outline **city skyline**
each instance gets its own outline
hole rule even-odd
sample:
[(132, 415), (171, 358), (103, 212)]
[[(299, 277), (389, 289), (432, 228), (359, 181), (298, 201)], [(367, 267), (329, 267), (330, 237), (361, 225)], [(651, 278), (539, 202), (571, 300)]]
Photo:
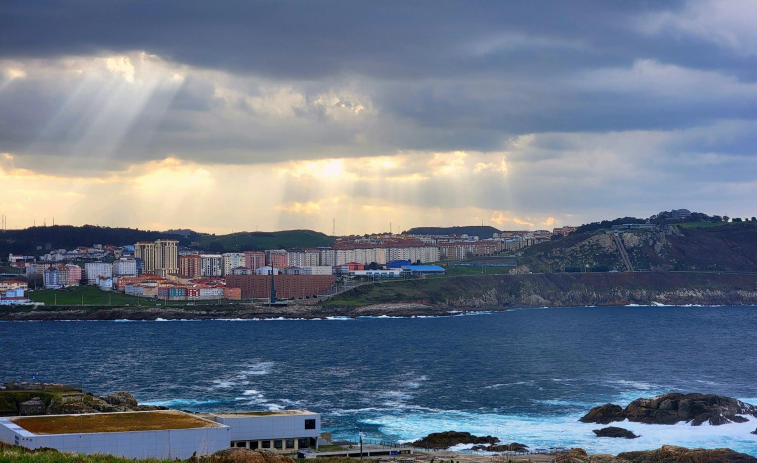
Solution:
[(0, 59), (0, 211), (8, 217), (8, 228), (24, 228), (40, 221), (154, 229), (187, 228), (219, 235), (236, 231), (311, 229), (330, 234), (336, 217), (338, 235), (388, 230), (390, 221), (398, 227), (482, 224), (502, 229), (548, 229), (626, 215), (645, 217), (659, 211), (682, 207), (718, 215), (752, 216), (751, 199), (757, 192), (757, 162), (754, 156), (757, 36), (753, 29), (757, 8), (749, 1), (637, 3), (480, 2), (464, 6), (453, 2), (379, 4), (341, 1), (332, 4), (228, 2), (226, 9), (205, 3), (145, 4), (127, 2), (107, 6), (65, 2), (42, 10), (27, 3), (0, 5), (0, 29), (4, 31)]

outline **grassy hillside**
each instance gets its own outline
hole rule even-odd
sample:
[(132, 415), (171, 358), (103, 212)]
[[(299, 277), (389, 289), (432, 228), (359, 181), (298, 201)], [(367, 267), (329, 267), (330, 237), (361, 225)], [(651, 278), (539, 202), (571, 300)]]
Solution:
[(334, 237), (310, 230), (289, 230), (274, 232), (243, 232), (217, 236), (209, 235), (204, 235), (193, 241), (192, 246), (199, 249), (209, 250), (215, 252), (230, 252), (250, 250), (258, 250), (288, 248), (312, 248), (324, 246), (330, 246), (336, 241)]
[[(757, 223), (724, 223), (693, 222), (682, 226), (664, 226), (653, 231), (642, 230), (622, 231), (619, 234), (635, 270), (720, 271), (757, 272)], [(527, 248), (519, 262), (533, 272), (543, 272), (603, 267), (610, 270), (624, 271), (625, 267), (621, 261), (620, 254), (611, 234), (606, 229), (578, 232)]]
[[(87, 225), (81, 226), (73, 226), (57, 225), (42, 227), (32, 227), (20, 230), (8, 230), (0, 235), (0, 253), (4, 258), (9, 253), (36, 255), (46, 252), (45, 249), (57, 249), (61, 248), (70, 249), (80, 246), (90, 246), (94, 244), (129, 245), (142, 240), (155, 240), (161, 238), (179, 239), (181, 244), (188, 244), (189, 240), (176, 235), (154, 231), (149, 231), (127, 228), (116, 228)], [(42, 246), (42, 250), (37, 250), (38, 246)]]

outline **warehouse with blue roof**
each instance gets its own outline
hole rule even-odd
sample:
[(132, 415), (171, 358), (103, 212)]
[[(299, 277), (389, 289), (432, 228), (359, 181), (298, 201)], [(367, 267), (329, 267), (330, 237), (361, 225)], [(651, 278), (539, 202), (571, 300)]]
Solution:
[(412, 276), (435, 275), (441, 275), (445, 274), (446, 270), (442, 267), (435, 265), (407, 265), (402, 267), (402, 273), (408, 275)]

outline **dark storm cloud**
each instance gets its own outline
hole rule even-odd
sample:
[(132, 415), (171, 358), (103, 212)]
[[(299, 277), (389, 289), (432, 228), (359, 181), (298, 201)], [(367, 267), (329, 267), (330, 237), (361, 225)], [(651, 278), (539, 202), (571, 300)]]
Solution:
[[(716, 47), (703, 55), (695, 51), (696, 41), (669, 41), (638, 34), (628, 25), (645, 13), (663, 10), (675, 12), (681, 8), (681, 2), (628, 2), (478, 1), (466, 2), (432, 1), (406, 2), (329, 1), (321, 2), (283, 1), (238, 1), (216, 2), (175, 0), (159, 2), (127, 1), (104, 2), (86, 1), (21, 1), (3, 2), (0, 8), (0, 56), (17, 58), (145, 50), (186, 64), (278, 78), (310, 79), (341, 73), (357, 73), (368, 76), (395, 79), (466, 75), (472, 73), (540, 73), (587, 67), (630, 64), (635, 58), (659, 56), (667, 61), (712, 68), (730, 64), (714, 57), (723, 54)], [(739, 68), (745, 64), (737, 61), (729, 65)]]

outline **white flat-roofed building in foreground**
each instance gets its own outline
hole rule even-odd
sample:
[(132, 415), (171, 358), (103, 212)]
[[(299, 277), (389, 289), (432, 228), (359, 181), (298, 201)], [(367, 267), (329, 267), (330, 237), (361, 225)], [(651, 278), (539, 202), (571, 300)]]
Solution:
[(107, 454), (129, 458), (187, 459), (194, 455), (208, 455), (228, 447), (230, 442), (231, 428), (209, 419), (175, 410), (157, 411), (106, 413), (71, 415), (49, 415), (0, 418), (0, 441), (33, 449), (52, 448), (62, 452), (85, 454)]
[(231, 446), (252, 449), (261, 449), (284, 453), (292, 453), (315, 446), (318, 438), (321, 433), (321, 417), (319, 413), (302, 410), (280, 410), (282, 411), (219, 413), (215, 413), (208, 415), (218, 423), (227, 426), (231, 429)]

